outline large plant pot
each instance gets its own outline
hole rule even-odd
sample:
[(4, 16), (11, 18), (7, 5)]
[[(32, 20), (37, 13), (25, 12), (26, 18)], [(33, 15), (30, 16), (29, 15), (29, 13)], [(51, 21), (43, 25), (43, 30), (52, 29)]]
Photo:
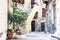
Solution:
[(15, 38), (16, 37), (16, 33), (8, 33), (8, 38)]
[(21, 29), (17, 29), (16, 31), (17, 35), (21, 35), (21, 31), (22, 33)]

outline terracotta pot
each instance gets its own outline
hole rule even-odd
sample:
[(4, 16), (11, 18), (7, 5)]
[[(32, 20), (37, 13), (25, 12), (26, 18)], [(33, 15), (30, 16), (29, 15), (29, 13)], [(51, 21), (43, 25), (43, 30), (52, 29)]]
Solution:
[(21, 35), (21, 29), (17, 29), (16, 32), (18, 35)]
[(17, 33), (8, 33), (8, 38), (15, 38), (16, 34)]

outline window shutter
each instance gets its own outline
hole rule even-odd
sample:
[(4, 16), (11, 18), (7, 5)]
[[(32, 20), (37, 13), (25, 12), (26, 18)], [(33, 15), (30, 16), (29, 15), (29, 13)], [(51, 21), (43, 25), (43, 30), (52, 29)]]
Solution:
[(16, 0), (17, 3), (20, 3), (20, 0)]
[(24, 0), (20, 0), (20, 3), (23, 4), (24, 4)]
[(42, 8), (42, 17), (46, 17), (46, 9), (44, 8)]
[(14, 2), (24, 4), (24, 0), (11, 0)]

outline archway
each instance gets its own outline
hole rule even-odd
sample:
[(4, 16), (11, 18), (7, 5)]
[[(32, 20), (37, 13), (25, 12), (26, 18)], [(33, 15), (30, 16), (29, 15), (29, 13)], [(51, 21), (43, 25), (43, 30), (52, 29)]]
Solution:
[(32, 21), (31, 24), (31, 30), (32, 32), (35, 31), (35, 21)]

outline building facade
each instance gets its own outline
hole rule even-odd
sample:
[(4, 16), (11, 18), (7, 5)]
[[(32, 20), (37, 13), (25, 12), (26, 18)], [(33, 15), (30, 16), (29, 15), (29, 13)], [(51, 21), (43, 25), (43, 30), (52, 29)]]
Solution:
[[(36, 32), (37, 30), (38, 29), (40, 31), (42, 30), (40, 29), (37, 28), (42, 28), (43, 27), (39, 27), (42, 25), (42, 22), (45, 26), (44, 22), (45, 24), (45, 18), (46, 20), (45, 16), (46, 18), (46, 9), (45, 8), (46, 4), (44, 4), (42, 0), (28, 0), (30, 1), (26, 0), (22, 1), (23, 0), (18, 1), (20, 0), (16, 0), (15, 2), (17, 3), (17, 7), (21, 10), (27, 12), (29, 16), (28, 16), (26, 24), (26, 31), (29, 32), (32, 30), (32, 22), (34, 19), (35, 23), (34, 25), (35, 27)], [(9, 2), (9, 11), (12, 12), (13, 12), (13, 8), (11, 6), (11, 4), (12, 6), (14, 1), (11, 0)], [(36, 16), (37, 16), (37, 18), (33, 18)], [(42, 10), (43, 10), (43, 11), (42, 12)], [(37, 13), (37, 14), (36, 15), (36, 13)]]
[[(60, 18), (60, 7), (59, 4), (60, 4), (60, 0), (40, 0), (40, 1), (38, 0), (37, 1), (33, 1), (31, 6), (31, 0), (28, 1), (28, 0), (24, 0), (24, 2), (21, 1), (20, 2), (19, 1), (17, 1), (17, 5), (19, 9), (22, 9), (23, 11), (26, 11), (29, 15), (26, 23), (26, 26), (25, 27), (26, 27), (26, 32), (30, 32), (30, 31), (38, 31), (40, 32), (43, 31), (47, 33), (48, 32), (48, 33), (54, 33), (54, 35), (56, 35), (56, 36), (60, 36), (60, 19), (59, 19)], [(1, 5), (0, 9), (1, 10), (0, 13), (2, 14), (0, 15), (1, 17), (0, 18), (1, 19), (0, 22), (2, 23), (0, 24), (0, 35), (3, 35), (0, 37), (0, 40), (5, 40), (6, 39), (7, 30), (6, 29), (7, 29), (7, 15), (8, 13), (7, 13), (7, 5), (8, 3), (7, 3), (7, 0), (5, 0), (6, 1), (2, 0), (0, 3)], [(13, 1), (12, 0), (9, 0), (9, 10), (10, 12), (13, 12), (13, 8), (10, 6), (13, 5)], [(34, 25), (35, 26), (35, 29), (32, 30), (32, 25)], [(4, 1), (4, 5), (2, 5), (3, 4), (3, 1)], [(46, 11), (46, 15), (44, 15)], [(39, 15), (36, 17), (37, 14)], [(3, 28), (2, 30), (1, 28)], [(47, 4), (47, 3), (49, 3)], [(2, 8), (2, 7), (4, 7)], [(5, 9), (3, 10), (3, 9)], [(4, 11), (2, 12), (2, 11)], [(3, 15), (3, 14), (5, 14)], [(3, 30), (3, 29), (5, 29)], [(38, 2), (39, 1), (39, 2)], [(18, 2), (19, 2), (19, 3)], [(34, 5), (33, 4), (34, 4)], [(36, 14), (36, 15), (35, 14)], [(33, 28), (34, 28), (34, 27)], [(5, 32), (6, 31), (6, 32)], [(5, 36), (4, 36), (5, 35)]]
[[(28, 17), (26, 22), (26, 25), (25, 28), (26, 28), (26, 32), (31, 32), (33, 28), (34, 29), (34, 31), (40, 31), (41, 32), (41, 31), (48, 32), (48, 33), (54, 33), (56, 31), (56, 28), (57, 26), (56, 26), (56, 22), (58, 21), (56, 20), (56, 12), (57, 10), (56, 9), (57, 7), (56, 7), (56, 4), (58, 5), (58, 3), (56, 3), (57, 1), (55, 0), (55, 1), (54, 0), (30, 0), (28, 1), (28, 0), (22, 0), (22, 1), (21, 0), (19, 1), (19, 0), (16, 0), (17, 6), (20, 9), (28, 13), (29, 16)], [(10, 2), (9, 4), (12, 4), (13, 5), (13, 1), (12, 0), (9, 1)], [(11, 8), (9, 9), (12, 12), (11, 6), (9, 6)], [(34, 18), (37, 15), (37, 18)], [(34, 27), (32, 27), (32, 24)], [(37, 13), (37, 14), (36, 13)], [(35, 15), (36, 14), (36, 15)], [(34, 23), (34, 24), (33, 24)]]

